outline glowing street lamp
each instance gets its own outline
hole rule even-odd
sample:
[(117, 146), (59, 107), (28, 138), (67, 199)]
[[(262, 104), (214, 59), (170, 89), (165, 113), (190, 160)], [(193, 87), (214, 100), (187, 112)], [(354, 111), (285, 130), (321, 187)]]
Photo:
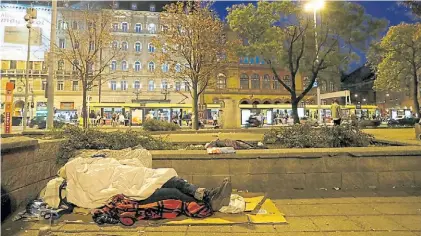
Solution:
[[(314, 17), (315, 40), (316, 58), (316, 62), (318, 62), (318, 55), (317, 50), (318, 52), (317, 32), (316, 27), (317, 29), (317, 11), (322, 9), (325, 5), (325, 1), (323, 0), (313, 0), (305, 4), (304, 9), (306, 11), (313, 11)], [(320, 86), (318, 86), (318, 82), (317, 84), (317, 97), (318, 113), (319, 123), (321, 124), (323, 120), (322, 117), (321, 103), (320, 94)], [(316, 77), (316, 82), (317, 82), (317, 78)]]
[(305, 5), (304, 7), (305, 11), (315, 11), (323, 9), (325, 4), (325, 1), (321, 0), (313, 0), (315, 1), (311, 1), (306, 4)]

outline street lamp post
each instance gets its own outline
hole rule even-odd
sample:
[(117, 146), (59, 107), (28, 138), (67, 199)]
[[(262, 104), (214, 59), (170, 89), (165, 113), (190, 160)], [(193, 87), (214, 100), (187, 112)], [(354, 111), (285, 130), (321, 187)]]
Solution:
[(29, 89), (29, 72), (30, 66), (29, 68), (30, 60), (30, 51), (31, 35), (31, 31), (33, 20), (37, 18), (37, 14), (36, 10), (31, 7), (27, 9), (27, 13), (24, 17), (24, 20), (27, 22), (26, 26), (28, 29), (28, 39), (27, 50), (26, 71), (25, 88), (25, 92), (23, 116), (23, 131), (25, 131), (27, 126), (27, 119), (29, 107), (28, 105)]
[[(317, 64), (318, 62), (318, 51), (317, 30), (317, 10), (323, 9), (324, 5), (324, 0), (315, 0), (310, 2), (305, 5), (305, 10), (308, 11), (313, 11), (314, 21), (315, 39), (316, 59)], [(317, 92), (317, 99), (318, 113), (319, 123), (321, 124), (323, 120), (322, 116), (321, 101), (320, 95), (321, 95), (320, 87), (318, 83), (318, 78), (316, 78), (317, 88), (316, 86)]]
[(50, 41), (49, 66), (49, 73), (47, 85), (47, 121), (46, 123), (47, 129), (53, 129), (54, 127), (53, 123), (54, 117), (54, 88), (55, 68), (54, 53), (55, 49), (56, 35), (57, 10), (57, 0), (52, 0), (52, 11), (51, 26)]

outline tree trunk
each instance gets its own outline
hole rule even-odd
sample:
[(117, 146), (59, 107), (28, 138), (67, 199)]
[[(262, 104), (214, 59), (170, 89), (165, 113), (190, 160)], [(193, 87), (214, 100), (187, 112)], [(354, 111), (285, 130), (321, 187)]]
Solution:
[(419, 86), (418, 81), (418, 77), (415, 69), (414, 68), (415, 73), (414, 71), (413, 86), (413, 104), (416, 117), (419, 118), (420, 116), (420, 110), (418, 98), (418, 92)]
[(300, 102), (296, 100), (298, 99), (293, 98), (295, 99), (291, 99), (292, 111), (292, 115), (294, 124), (300, 124), (300, 122), (298, 114), (298, 103)]
[(82, 90), (83, 98), (82, 105), (82, 109), (83, 127), (84, 129), (88, 128), (88, 120), (87, 103), (87, 93), (86, 82), (84, 81), (82, 81)]
[(198, 109), (198, 91), (197, 84), (193, 84), (192, 88), (193, 90), (192, 108), (193, 110), (191, 119), (192, 125), (192, 129), (197, 130), (199, 129), (198, 120), (199, 120), (198, 117), (199, 112)]

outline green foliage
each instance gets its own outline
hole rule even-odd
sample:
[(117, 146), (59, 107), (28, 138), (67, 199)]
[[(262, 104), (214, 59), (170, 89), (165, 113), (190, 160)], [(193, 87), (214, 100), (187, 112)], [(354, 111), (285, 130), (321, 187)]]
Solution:
[(264, 134), (264, 144), (271, 144), (285, 148), (323, 148), (346, 147), (365, 147), (370, 145), (374, 142), (374, 137), (368, 134), (364, 133), (356, 127), (348, 126), (341, 126), (313, 128), (309, 125), (295, 125), (292, 127), (284, 127), (277, 129), (273, 129)]
[[(331, 1), (326, 3), (326, 7), (317, 12), (319, 18), (316, 29), (314, 25), (313, 12), (304, 12), (305, 2), (281, 1), (260, 1), (256, 4), (238, 5), (231, 8), (227, 17), (229, 27), (241, 38), (247, 42), (238, 48), (238, 53), (243, 56), (260, 56), (270, 67), (275, 77), (291, 95), (291, 104), (297, 104), (311, 90), (316, 79), (322, 81), (331, 81), (339, 83), (340, 71), (347, 71), (347, 66), (359, 59), (355, 50), (365, 50), (368, 41), (378, 36), (387, 25), (386, 21), (377, 19), (367, 14), (362, 6), (355, 3), (340, 1)], [(307, 84), (303, 89), (296, 85), (296, 77), (299, 73), (310, 78)], [(292, 83), (288, 85), (277, 72), (281, 70), (288, 70)], [(299, 123), (297, 108), (293, 107), (294, 122)]]
[(376, 78), (374, 84), (374, 88), (379, 91), (402, 91), (411, 89), (412, 91), (413, 106), (417, 114), (420, 114), (419, 108), (418, 97), (419, 90), (418, 87), (419, 73), (421, 69), (421, 23), (411, 24), (402, 23), (396, 26), (390, 27), (386, 35), (382, 38), (380, 42), (373, 44), (368, 54), (368, 58), (373, 69), (376, 73)]
[(144, 130), (149, 131), (174, 131), (180, 129), (180, 126), (171, 122), (162, 121), (153, 119), (149, 119), (151, 120), (146, 120), (142, 125)]
[(131, 130), (127, 130), (126, 132), (117, 131), (111, 132), (104, 132), (97, 129), (88, 129), (84, 130), (75, 126), (69, 126), (61, 132), (54, 132), (55, 138), (61, 138), (65, 139), (62, 143), (57, 157), (59, 161), (65, 161), (74, 156), (76, 150), (85, 149), (106, 149), (119, 150), (140, 145), (144, 148), (150, 150), (172, 150), (176, 148), (170, 143), (160, 138), (155, 138), (144, 132), (139, 132)]

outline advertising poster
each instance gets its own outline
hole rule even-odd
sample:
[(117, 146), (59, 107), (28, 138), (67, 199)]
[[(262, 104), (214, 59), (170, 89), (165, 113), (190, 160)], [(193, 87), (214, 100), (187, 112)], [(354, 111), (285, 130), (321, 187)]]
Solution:
[(132, 124), (137, 125), (143, 124), (142, 123), (143, 110), (139, 109), (134, 109), (136, 110), (132, 110)]
[[(21, 60), (25, 61), (27, 56), (27, 50), (28, 36), (29, 32), (24, 17), (26, 14), (26, 9), (31, 6), (20, 4), (6, 4), (2, 3), (0, 9), (0, 57), (3, 60)], [(33, 6), (37, 11), (37, 19), (33, 20), (31, 31), (31, 36), (30, 40), (31, 48), (30, 61), (44, 61), (44, 54), (49, 50), (49, 40), (51, 28), (51, 11), (49, 7), (45, 6)]]

